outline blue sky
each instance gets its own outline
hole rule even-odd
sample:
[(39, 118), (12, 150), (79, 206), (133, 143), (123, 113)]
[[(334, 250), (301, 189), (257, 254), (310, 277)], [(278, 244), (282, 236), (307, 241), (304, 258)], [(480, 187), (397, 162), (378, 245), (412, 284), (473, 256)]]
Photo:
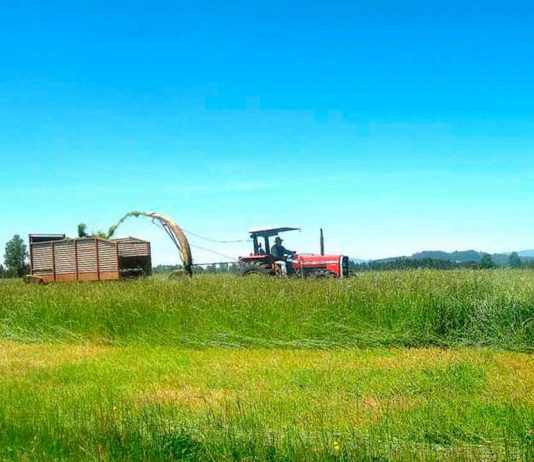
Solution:
[[(106, 228), (130, 209), (165, 212), (188, 230), (217, 239), (245, 239), (248, 227), (277, 224), (303, 227), (301, 234), (287, 235), (286, 246), (302, 251), (317, 251), (318, 228), (325, 228), (328, 250), (366, 259), (405, 254), (424, 249), (504, 251), (534, 247), (534, 218), (531, 212), (534, 193), (534, 7), (527, 2), (430, 2), (426, 1), (310, 2), (282, 1), (258, 2), (121, 2), (108, 0), (87, 2), (3, 2), (0, 29), (0, 247), (15, 233), (62, 232), (74, 235), (77, 222), (84, 221), (93, 229)], [(171, 244), (150, 222), (128, 221), (120, 233), (151, 239), (156, 263), (173, 263), (176, 257)], [(233, 256), (249, 252), (247, 244), (213, 245), (191, 237), (191, 242)], [(195, 248), (196, 261), (216, 261), (220, 257)]]

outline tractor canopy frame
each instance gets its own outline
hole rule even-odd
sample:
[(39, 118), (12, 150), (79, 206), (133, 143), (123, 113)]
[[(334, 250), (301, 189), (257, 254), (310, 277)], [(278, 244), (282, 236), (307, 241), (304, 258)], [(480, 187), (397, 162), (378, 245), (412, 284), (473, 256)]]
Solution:
[(299, 232), (301, 228), (287, 227), (278, 227), (274, 228), (271, 227), (267, 228), (255, 228), (249, 229), (250, 237), (252, 238), (253, 244), (254, 255), (259, 255), (259, 243), (258, 239), (263, 237), (264, 241), (264, 249), (266, 254), (270, 254), (270, 243), (269, 238), (274, 237), (279, 235), (279, 233), (298, 230)]

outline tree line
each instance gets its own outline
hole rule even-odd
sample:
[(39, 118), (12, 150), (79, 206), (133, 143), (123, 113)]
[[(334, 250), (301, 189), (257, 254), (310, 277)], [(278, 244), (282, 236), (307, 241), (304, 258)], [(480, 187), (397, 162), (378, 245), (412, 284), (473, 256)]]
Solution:
[[(444, 270), (465, 268), (470, 269), (492, 269), (498, 266), (494, 261), (491, 255), (486, 253), (482, 257), (479, 261), (470, 261), (460, 262), (442, 259), (401, 257), (393, 259), (384, 260), (380, 260), (358, 263), (350, 261), (350, 269), (353, 271), (377, 271), (424, 268), (435, 269), (444, 269)], [(513, 252), (509, 255), (506, 267), (514, 268), (534, 268), (534, 260), (530, 260), (522, 261), (517, 252)]]

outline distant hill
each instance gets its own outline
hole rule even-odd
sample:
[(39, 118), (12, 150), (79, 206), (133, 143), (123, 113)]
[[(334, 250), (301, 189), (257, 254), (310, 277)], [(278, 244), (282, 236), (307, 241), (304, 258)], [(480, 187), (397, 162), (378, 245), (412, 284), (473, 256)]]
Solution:
[(456, 251), (452, 252), (438, 251), (424, 251), (413, 254), (410, 258), (417, 259), (424, 259), (429, 258), (439, 260), (446, 260), (460, 262), (465, 262), (472, 261), (477, 262), (481, 260), (483, 253), (473, 250), (468, 250), (466, 251)]
[[(479, 263), (486, 252), (482, 252), (473, 250), (468, 250), (464, 251), (445, 252), (441, 251), (425, 251), (413, 254), (410, 258), (417, 259), (423, 259), (428, 258), (451, 261), (460, 263), (473, 262)], [(491, 254), (493, 262), (501, 267), (508, 264), (509, 254), (502, 254)]]
[(358, 258), (350, 258), (350, 261), (356, 264), (359, 264), (364, 263), (369, 260), (366, 260)]
[[(460, 263), (474, 262), (479, 263), (485, 253), (485, 252), (470, 250), (449, 252), (437, 250), (427, 250), (415, 253), (409, 256), (404, 256), (385, 258), (371, 261), (378, 262), (388, 262), (403, 258), (418, 260), (422, 260), (427, 259), (449, 261)], [(501, 253), (491, 254), (494, 263), (500, 266), (506, 266), (508, 263), (510, 253)], [(534, 260), (534, 250), (525, 250), (517, 252), (522, 261), (530, 261)]]

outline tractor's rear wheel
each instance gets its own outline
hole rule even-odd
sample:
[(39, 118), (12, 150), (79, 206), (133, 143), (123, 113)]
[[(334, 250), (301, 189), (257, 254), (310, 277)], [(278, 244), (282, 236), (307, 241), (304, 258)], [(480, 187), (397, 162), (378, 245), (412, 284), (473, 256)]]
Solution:
[(307, 275), (307, 277), (315, 279), (319, 279), (332, 278), (336, 275), (333, 273), (325, 269), (317, 269), (310, 271)]
[(272, 271), (268, 264), (264, 262), (246, 262), (241, 264), (241, 268), (240, 272), (241, 276), (258, 275), (272, 275)]

